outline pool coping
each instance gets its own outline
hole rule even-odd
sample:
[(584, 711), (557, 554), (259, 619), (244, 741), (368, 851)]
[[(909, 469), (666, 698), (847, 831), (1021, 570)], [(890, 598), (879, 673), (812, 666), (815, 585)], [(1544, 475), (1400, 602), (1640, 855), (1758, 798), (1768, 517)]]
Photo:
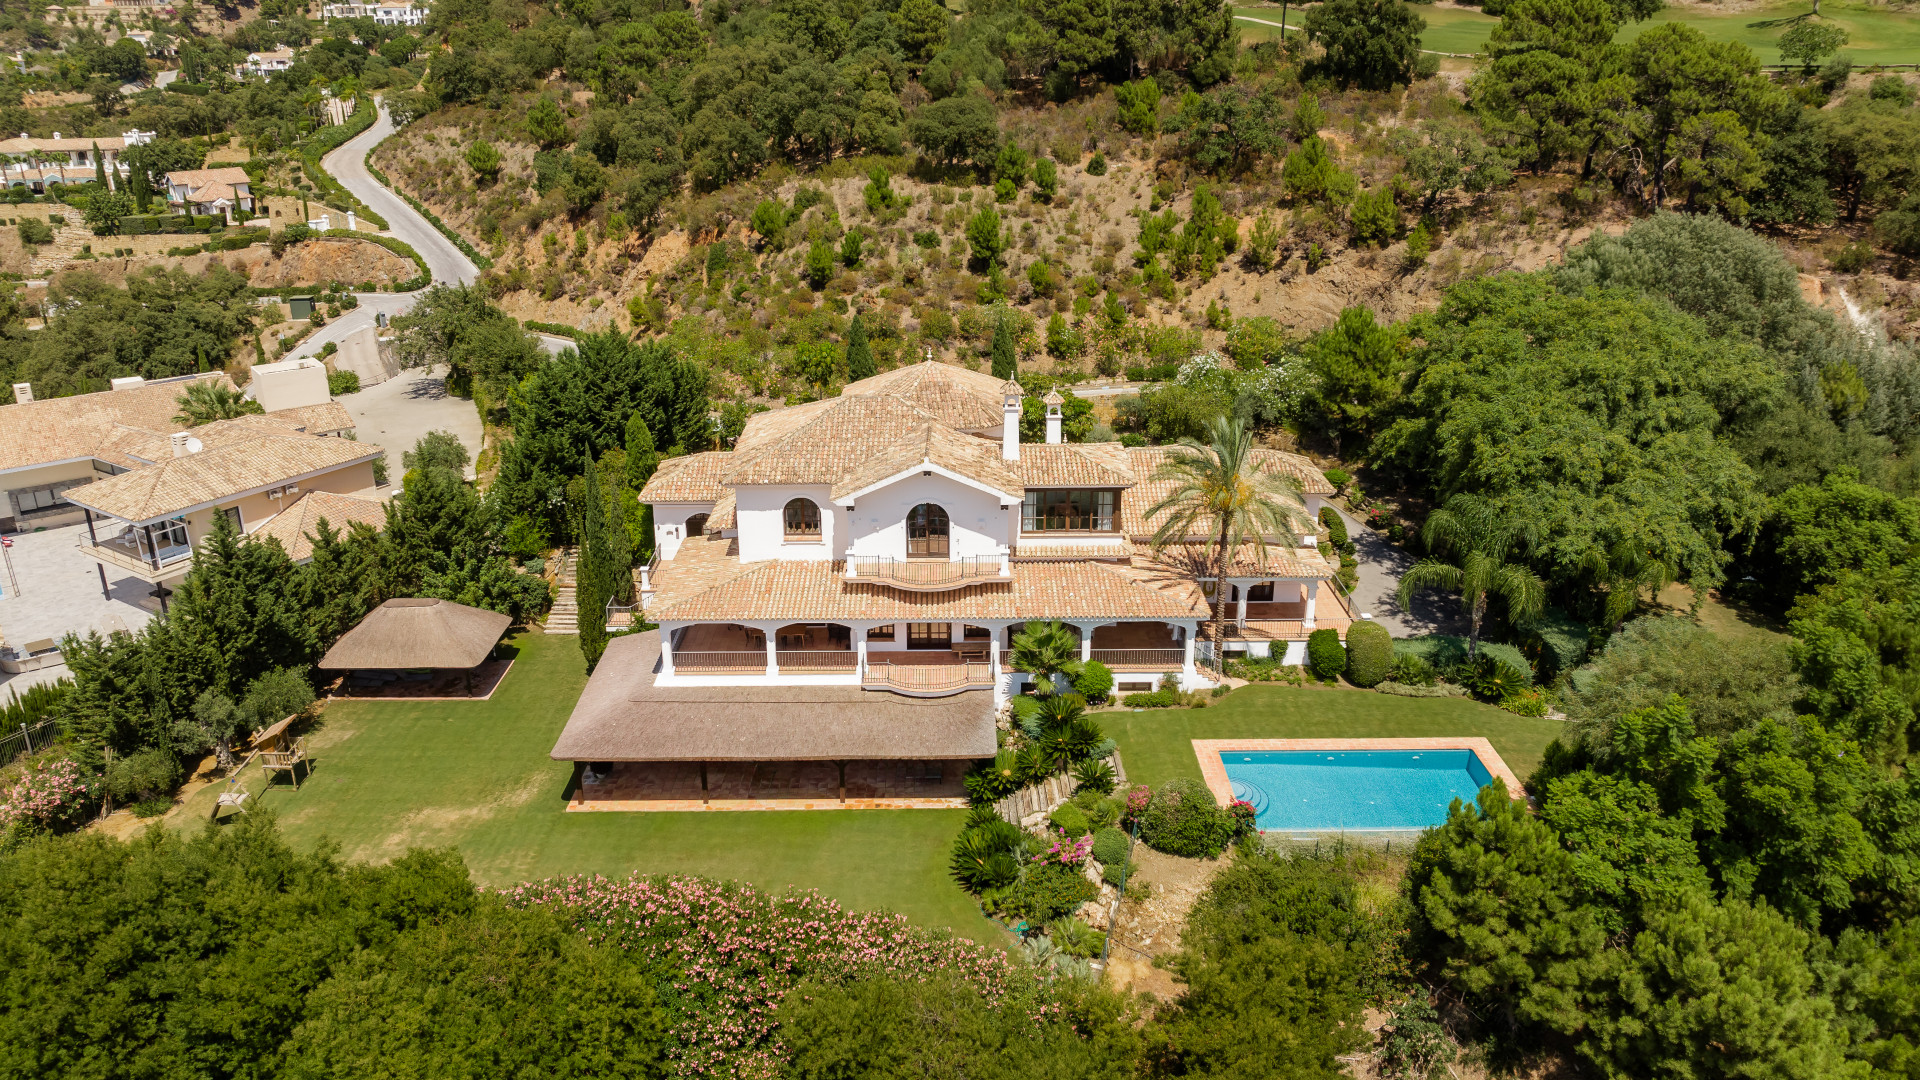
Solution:
[(1204, 781), (1220, 806), (1227, 807), (1233, 800), (1231, 784), (1221, 756), (1223, 752), (1465, 750), (1472, 751), (1490, 774), (1505, 784), (1512, 799), (1522, 800), (1527, 797), (1525, 789), (1487, 739), (1480, 737), (1444, 737), (1438, 738), (1306, 739), (1191, 739)]

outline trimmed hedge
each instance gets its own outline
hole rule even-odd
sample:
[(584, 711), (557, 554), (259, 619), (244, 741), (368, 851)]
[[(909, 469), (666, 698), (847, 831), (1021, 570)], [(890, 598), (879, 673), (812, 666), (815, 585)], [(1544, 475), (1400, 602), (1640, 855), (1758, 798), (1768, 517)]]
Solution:
[(413, 197), (397, 188), (384, 173), (372, 163), (372, 156), (384, 141), (368, 151), (364, 159), (364, 165), (368, 172), (382, 184), (405, 201), (469, 258), (481, 270), (489, 269), (494, 265), (492, 260), (478, 251), (462, 236), (446, 224), (433, 212)]
[(1095, 831), (1091, 854), (1094, 859), (1104, 865), (1116, 865), (1126, 862), (1129, 849), (1129, 838), (1125, 832), (1117, 828), (1104, 827)]
[(1329, 541), (1334, 548), (1344, 553), (1351, 553), (1352, 545), (1344, 520), (1332, 506), (1322, 506), (1319, 517), (1320, 523), (1327, 528)]
[[(1394, 653), (1418, 656), (1442, 674), (1449, 673), (1466, 662), (1468, 647), (1467, 639), (1459, 636), (1435, 634), (1394, 640)], [(1532, 679), (1532, 668), (1520, 650), (1511, 645), (1484, 641), (1479, 642), (1479, 653), (1494, 657), (1515, 668), (1528, 678)]]
[(119, 219), (120, 232), (124, 235), (180, 234), (187, 233), (208, 233), (225, 223), (219, 216), (168, 215), (129, 215)]
[(1371, 688), (1384, 681), (1392, 672), (1394, 660), (1394, 644), (1389, 631), (1378, 623), (1363, 619), (1349, 627), (1346, 640), (1347, 656), (1346, 676), (1349, 682), (1358, 687)]
[(1089, 701), (1103, 700), (1112, 692), (1115, 682), (1112, 672), (1103, 662), (1095, 660), (1083, 665), (1081, 672), (1073, 678), (1074, 691)]
[(1321, 628), (1310, 633), (1307, 644), (1308, 665), (1313, 674), (1319, 678), (1330, 679), (1340, 674), (1346, 668), (1346, 651), (1342, 645), (1337, 631), (1330, 628)]
[(527, 331), (565, 337), (576, 340), (580, 334), (578, 328), (564, 324), (550, 323), (531, 320), (526, 320), (522, 324)]

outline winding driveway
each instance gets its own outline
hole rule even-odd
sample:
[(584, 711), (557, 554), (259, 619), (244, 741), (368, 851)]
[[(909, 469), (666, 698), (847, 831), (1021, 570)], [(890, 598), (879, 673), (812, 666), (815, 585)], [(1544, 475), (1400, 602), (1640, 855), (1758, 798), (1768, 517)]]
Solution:
[(1356, 615), (1368, 614), (1398, 638), (1434, 633), (1465, 633), (1466, 623), (1457, 595), (1426, 589), (1414, 597), (1407, 608), (1402, 608), (1396, 598), (1400, 579), (1415, 561), (1404, 549), (1387, 541), (1347, 512), (1339, 511), (1356, 549), (1357, 579), (1351, 598)]

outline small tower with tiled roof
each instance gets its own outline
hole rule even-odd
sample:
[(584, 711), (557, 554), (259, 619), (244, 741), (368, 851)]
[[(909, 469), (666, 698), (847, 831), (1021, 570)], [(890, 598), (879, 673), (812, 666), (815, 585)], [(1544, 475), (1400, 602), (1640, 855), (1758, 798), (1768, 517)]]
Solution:
[(1055, 387), (1050, 389), (1042, 400), (1046, 407), (1045, 418), (1046, 443), (1051, 444), (1060, 444), (1063, 440), (1063, 416), (1062, 407), (1065, 400)]

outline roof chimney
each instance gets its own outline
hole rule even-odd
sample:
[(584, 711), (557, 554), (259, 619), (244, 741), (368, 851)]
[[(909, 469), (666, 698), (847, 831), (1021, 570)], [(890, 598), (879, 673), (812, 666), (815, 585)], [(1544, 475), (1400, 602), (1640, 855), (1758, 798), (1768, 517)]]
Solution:
[(34, 401), (34, 396), (32, 386), (30, 382), (13, 383), (13, 391), (16, 403), (23, 404)]
[(1019, 458), (1019, 431), (1024, 391), (1017, 382), (1010, 380), (1003, 386), (1003, 459), (1016, 462)]
[(146, 381), (140, 375), (116, 378), (110, 380), (110, 389), (116, 391), (141, 388)]
[(1063, 415), (1062, 410), (1064, 399), (1056, 389), (1050, 389), (1043, 401), (1046, 407), (1045, 420), (1046, 443), (1051, 444), (1058, 444), (1062, 442)]
[(182, 431), (170, 434), (172, 454), (173, 458), (182, 458), (188, 456), (193, 452), (191, 445), (192, 438), (189, 432)]

